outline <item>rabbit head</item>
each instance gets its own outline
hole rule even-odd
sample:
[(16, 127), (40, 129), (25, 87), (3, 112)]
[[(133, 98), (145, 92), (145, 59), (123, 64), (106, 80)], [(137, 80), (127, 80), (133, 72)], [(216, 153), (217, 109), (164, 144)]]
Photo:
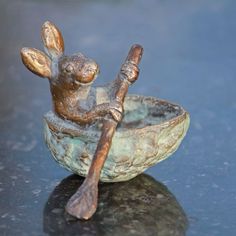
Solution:
[(81, 53), (76, 54), (71, 56), (64, 56), (64, 43), (63, 38), (60, 32), (56, 26), (52, 23), (47, 21), (43, 24), (41, 34), (42, 40), (44, 45), (45, 53), (34, 48), (22, 48), (21, 53), (21, 57), (24, 64), (30, 71), (41, 77), (48, 78), (51, 85), (54, 86), (69, 90), (77, 90), (80, 86), (87, 85), (91, 84), (95, 79), (99, 71), (99, 68), (96, 62), (88, 58)]

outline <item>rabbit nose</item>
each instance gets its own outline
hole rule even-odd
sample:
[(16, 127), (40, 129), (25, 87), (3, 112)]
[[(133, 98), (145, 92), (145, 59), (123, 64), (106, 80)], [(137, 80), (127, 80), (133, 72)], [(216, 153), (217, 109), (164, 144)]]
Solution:
[(97, 71), (98, 66), (97, 65), (96, 63), (90, 63), (88, 67), (89, 67), (89, 70)]
[(86, 72), (87, 73), (97, 74), (99, 70), (97, 64), (95, 63), (89, 63), (84, 65), (84, 69)]

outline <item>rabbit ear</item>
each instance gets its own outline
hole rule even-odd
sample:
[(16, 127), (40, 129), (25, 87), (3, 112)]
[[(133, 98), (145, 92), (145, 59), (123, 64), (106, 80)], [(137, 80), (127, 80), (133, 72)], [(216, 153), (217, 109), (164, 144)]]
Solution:
[(53, 59), (54, 58), (58, 58), (63, 55), (64, 51), (64, 43), (63, 38), (60, 31), (59, 30), (54, 24), (48, 21), (47, 21), (43, 24), (42, 28), (41, 35), (43, 43), (45, 47), (45, 50), (49, 56)]
[(46, 54), (34, 48), (22, 48), (21, 51), (21, 57), (24, 64), (30, 71), (41, 77), (51, 78), (51, 61)]

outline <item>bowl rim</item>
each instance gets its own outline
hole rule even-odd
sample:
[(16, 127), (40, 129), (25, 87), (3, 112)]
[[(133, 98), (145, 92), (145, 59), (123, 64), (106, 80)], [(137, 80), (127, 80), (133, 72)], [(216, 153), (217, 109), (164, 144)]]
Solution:
[[(175, 103), (169, 102), (169, 101), (150, 96), (145, 96), (133, 94), (126, 95), (126, 99), (140, 99), (148, 101), (153, 103), (157, 102), (160, 104), (167, 104), (173, 107), (178, 107), (180, 110), (180, 114), (172, 118), (160, 123), (146, 126), (142, 127), (126, 129), (116, 130), (115, 135), (119, 137), (124, 136), (136, 135), (139, 133), (143, 133), (147, 131), (153, 131), (174, 125), (181, 122), (186, 119), (189, 119), (189, 113), (181, 106)], [(100, 130), (95, 130), (89, 129), (89, 126), (82, 127), (74, 122), (68, 120), (64, 120), (58, 116), (52, 111), (48, 111), (43, 117), (44, 122), (46, 123), (49, 129), (55, 133), (62, 133), (69, 136), (75, 137), (84, 136), (93, 138), (100, 137)], [(67, 128), (65, 129), (61, 124), (66, 123)], [(55, 122), (56, 119), (60, 122)]]

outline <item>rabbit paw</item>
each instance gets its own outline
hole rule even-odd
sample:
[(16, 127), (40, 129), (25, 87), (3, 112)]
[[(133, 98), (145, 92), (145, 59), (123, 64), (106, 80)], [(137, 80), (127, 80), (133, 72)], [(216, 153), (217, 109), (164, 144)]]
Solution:
[(137, 80), (139, 74), (139, 70), (138, 66), (130, 61), (126, 62), (122, 65), (121, 70), (122, 75), (132, 84), (133, 83)]

